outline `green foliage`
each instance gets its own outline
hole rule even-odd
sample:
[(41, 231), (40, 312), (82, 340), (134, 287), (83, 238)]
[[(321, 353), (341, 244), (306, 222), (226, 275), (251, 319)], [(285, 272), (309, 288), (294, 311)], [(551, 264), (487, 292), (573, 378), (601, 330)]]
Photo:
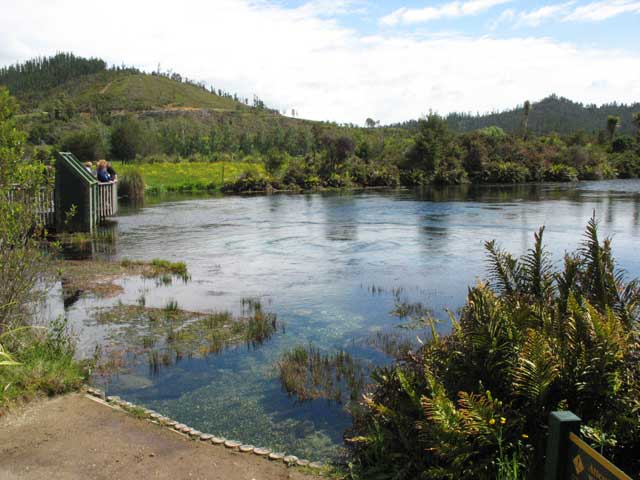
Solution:
[(417, 352), (408, 354), (397, 365), (376, 370), (373, 375), (374, 386), (355, 416), (351, 443), (357, 472), (364, 478), (449, 478), (454, 479), (541, 478), (548, 416), (552, 410), (569, 409), (581, 417), (592, 437), (610, 439), (597, 445), (605, 455), (630, 474), (640, 473), (640, 448), (637, 439), (640, 434), (640, 377), (638, 331), (640, 316), (640, 289), (637, 280), (625, 281), (612, 256), (610, 240), (599, 240), (596, 221), (589, 221), (582, 246), (576, 253), (566, 255), (563, 269), (556, 272), (543, 244), (543, 228), (536, 234), (533, 248), (520, 260), (499, 248), (494, 241), (486, 243), (491, 280), (469, 289), (467, 301), (449, 336), (430, 338)]
[(128, 162), (135, 159), (137, 154), (140, 149), (141, 139), (142, 134), (139, 122), (133, 118), (128, 117), (117, 120), (111, 130), (111, 155), (114, 159)]
[(0, 409), (6, 407), (12, 402), (28, 400), (39, 395), (45, 395), (49, 396), (68, 392), (80, 388), (87, 378), (87, 371), (84, 366), (74, 359), (74, 347), (64, 321), (56, 321), (47, 329), (23, 329), (5, 338), (5, 342), (13, 352), (18, 365), (4, 368), (0, 368)]
[[(616, 103), (605, 104), (600, 106), (581, 104), (556, 95), (552, 95), (532, 104), (527, 123), (529, 134), (546, 135), (552, 132), (563, 134), (571, 134), (579, 130), (590, 132), (602, 130), (606, 124), (609, 115), (621, 116), (621, 126), (620, 130), (624, 133), (633, 133), (632, 114), (638, 111), (639, 104), (623, 105)], [(452, 113), (445, 118), (451, 129), (458, 132), (466, 132), (496, 126), (511, 134), (520, 133), (522, 126), (525, 112), (524, 105), (512, 109), (484, 114)]]
[(39, 241), (43, 232), (34, 199), (43, 191), (46, 196), (50, 185), (51, 175), (43, 175), (44, 166), (35, 158), (28, 164), (23, 161), (25, 134), (16, 128), (14, 117), (17, 105), (5, 88), (0, 87), (0, 200), (0, 275), (4, 280), (0, 285), (0, 409), (13, 401), (27, 399), (39, 394), (51, 395), (77, 388), (83, 383), (85, 376), (84, 369), (74, 360), (74, 348), (64, 321), (55, 321), (45, 328), (31, 328), (30, 305), (41, 296), (40, 286), (46, 278), (47, 260)]
[(520, 183), (524, 182), (528, 179), (529, 171), (525, 166), (512, 162), (494, 162), (489, 164), (486, 170), (482, 172), (482, 180), (487, 183)]
[(576, 169), (570, 166), (562, 164), (554, 164), (549, 167), (544, 173), (544, 180), (548, 181), (557, 182), (570, 182), (578, 180), (578, 173)]
[(225, 183), (222, 188), (223, 192), (233, 193), (250, 192), (264, 192), (270, 187), (267, 178), (255, 173), (252, 171), (248, 171), (240, 176), (235, 182)]
[(107, 150), (105, 141), (97, 126), (86, 130), (73, 132), (64, 137), (60, 146), (60, 151), (67, 151), (73, 153), (81, 162), (90, 161), (96, 161), (104, 157)]
[(144, 198), (145, 184), (143, 176), (139, 168), (131, 168), (133, 169), (128, 169), (126, 174), (119, 177), (118, 184), (118, 190), (119, 194), (131, 200), (140, 200)]
[[(248, 100), (190, 81), (177, 74), (160, 73), (146, 74), (131, 68), (106, 68), (96, 60), (62, 56), (64, 82), (51, 84), (54, 59), (39, 59), (30, 68), (10, 67), (11, 75), (26, 78), (24, 90), (16, 87), (24, 106), (20, 122), (28, 131), (30, 144), (73, 151), (82, 160), (94, 160), (106, 156), (139, 165), (150, 192), (169, 190), (217, 190), (227, 183), (226, 191), (336, 188), (414, 186), (429, 184), (458, 184), (467, 182), (514, 183), (549, 180), (566, 181), (578, 179), (627, 178), (636, 175), (633, 158), (639, 150), (632, 112), (638, 105), (583, 106), (555, 96), (508, 111), (483, 116), (451, 115), (444, 119), (435, 114), (398, 126), (381, 127), (370, 118), (366, 128), (287, 118), (265, 107), (257, 97), (251, 107)], [(186, 168), (170, 167), (159, 175), (147, 171), (146, 164), (193, 162)], [(608, 117), (620, 117), (619, 133), (608, 138), (604, 128)], [(263, 177), (267, 183), (237, 182), (239, 176), (253, 169), (252, 177)], [(33, 71), (47, 79), (39, 90), (31, 81)], [(202, 168), (205, 163), (218, 164), (218, 168)], [(461, 135), (454, 132), (478, 130)], [(256, 165), (245, 169), (244, 162)], [(612, 164), (615, 158), (621, 169)]]

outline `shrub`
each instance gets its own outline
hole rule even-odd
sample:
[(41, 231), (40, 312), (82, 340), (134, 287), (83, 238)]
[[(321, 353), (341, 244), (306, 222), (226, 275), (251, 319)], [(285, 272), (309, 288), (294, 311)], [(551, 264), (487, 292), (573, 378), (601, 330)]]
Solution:
[(458, 167), (453, 169), (438, 169), (435, 174), (432, 180), (434, 184), (445, 185), (456, 185), (466, 183), (468, 182), (467, 172), (461, 167)]
[[(626, 283), (613, 258), (610, 239), (600, 241), (595, 220), (590, 220), (580, 250), (565, 256), (563, 269), (557, 272), (543, 245), (543, 228), (536, 234), (533, 248), (520, 260), (501, 250), (494, 241), (486, 243), (490, 280), (469, 289), (467, 300), (458, 317), (452, 317), (453, 331), (441, 338), (435, 331), (418, 351), (407, 355), (396, 364), (378, 369), (372, 374), (373, 386), (354, 415), (354, 427), (347, 442), (352, 446), (355, 470), (364, 478), (496, 479), (507, 463), (520, 465), (519, 478), (542, 478), (547, 418), (553, 410), (571, 410), (583, 419), (585, 437), (610, 439), (596, 446), (631, 475), (640, 473), (640, 420), (637, 413), (640, 406), (640, 345), (637, 341), (637, 329), (640, 318), (640, 288), (637, 279)], [(425, 322), (433, 328), (433, 319)]]
[(254, 172), (250, 171), (242, 174), (236, 181), (229, 183), (225, 183), (222, 189), (223, 192), (228, 193), (257, 192), (267, 191), (270, 187), (269, 181), (264, 177)]
[(126, 174), (122, 176), (118, 182), (119, 193), (132, 200), (140, 200), (144, 198), (145, 183), (141, 171), (136, 168), (127, 170)]
[(483, 181), (487, 183), (521, 183), (526, 182), (529, 176), (529, 172), (527, 168), (513, 162), (494, 162), (489, 164), (488, 168), (483, 172), (482, 177)]
[(572, 182), (578, 180), (578, 173), (576, 169), (567, 165), (561, 164), (555, 164), (545, 170), (544, 175), (544, 180), (554, 182)]
[(402, 185), (413, 187), (414, 186), (421, 186), (429, 184), (429, 176), (424, 171), (417, 169), (413, 169), (408, 171), (403, 171), (400, 176), (400, 180)]
[(400, 175), (397, 167), (391, 166), (371, 166), (368, 170), (366, 177), (365, 184), (366, 186), (379, 187), (396, 187), (400, 185)]
[(640, 155), (630, 151), (623, 153), (614, 155), (611, 162), (617, 171), (620, 178), (636, 178), (640, 177)]
[(352, 185), (351, 179), (348, 173), (343, 175), (336, 173), (332, 173), (327, 179), (325, 183), (327, 187), (334, 188), (343, 188), (348, 187)]

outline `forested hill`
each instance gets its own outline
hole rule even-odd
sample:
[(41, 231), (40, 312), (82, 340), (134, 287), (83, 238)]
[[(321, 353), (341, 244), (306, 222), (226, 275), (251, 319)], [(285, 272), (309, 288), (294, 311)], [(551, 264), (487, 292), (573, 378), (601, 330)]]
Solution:
[[(561, 134), (570, 134), (580, 130), (590, 133), (604, 130), (609, 116), (619, 116), (621, 120), (618, 129), (619, 133), (632, 134), (637, 130), (632, 120), (632, 115), (640, 110), (640, 102), (628, 105), (615, 103), (598, 106), (594, 105), (584, 105), (556, 95), (552, 95), (540, 101), (531, 105), (528, 121), (528, 131), (535, 134), (544, 135), (554, 132)], [(447, 115), (445, 119), (450, 129), (459, 133), (468, 132), (493, 126), (497, 126), (510, 133), (523, 133), (524, 105), (509, 110), (484, 114), (452, 113)], [(410, 120), (393, 126), (414, 130), (418, 128), (418, 120)]]
[(223, 111), (244, 111), (254, 108), (272, 113), (258, 97), (254, 96), (250, 103), (249, 99), (182, 77), (179, 73), (167, 72), (144, 73), (133, 67), (108, 67), (105, 61), (97, 58), (82, 58), (69, 53), (60, 53), (54, 56), (32, 59), (23, 63), (0, 68), (0, 85), (5, 85), (19, 101), (23, 112), (60, 110), (70, 110), (100, 114), (117, 111), (134, 112), (149, 110), (203, 109)]
[[(552, 95), (536, 103), (532, 103), (528, 121), (528, 130), (537, 134), (547, 134), (552, 132), (567, 134), (580, 130), (591, 132), (603, 130), (606, 125), (608, 116), (615, 115), (621, 118), (619, 132), (631, 134), (636, 130), (632, 121), (632, 114), (640, 110), (640, 103), (629, 105), (613, 103), (600, 106), (581, 104), (562, 97)], [(459, 132), (466, 132), (492, 126), (497, 126), (508, 132), (515, 133), (521, 131), (524, 117), (524, 107), (520, 106), (511, 110), (481, 115), (473, 115), (456, 113), (448, 115), (446, 119), (450, 128)]]

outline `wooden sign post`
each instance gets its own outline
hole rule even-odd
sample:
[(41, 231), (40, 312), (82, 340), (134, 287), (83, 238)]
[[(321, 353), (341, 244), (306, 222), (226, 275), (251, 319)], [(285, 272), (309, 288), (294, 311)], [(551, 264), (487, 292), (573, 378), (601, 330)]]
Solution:
[(571, 412), (565, 411), (551, 412), (549, 423), (549, 435), (547, 443), (545, 470), (545, 480), (633, 480), (587, 444), (579, 436), (581, 419)]

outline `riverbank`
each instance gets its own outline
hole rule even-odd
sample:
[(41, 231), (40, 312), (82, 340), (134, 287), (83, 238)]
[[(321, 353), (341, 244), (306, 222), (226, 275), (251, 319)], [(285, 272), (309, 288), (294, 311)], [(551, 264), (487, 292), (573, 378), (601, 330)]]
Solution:
[(71, 394), (44, 401), (34, 402), (0, 419), (0, 478), (34, 480), (57, 478), (72, 479), (127, 479), (148, 478), (173, 480), (182, 478), (238, 480), (273, 480), (288, 479), (301, 480), (315, 478), (279, 462), (269, 461), (250, 453), (243, 453), (200, 441), (193, 441), (182, 435), (150, 422), (141, 420), (81, 394)]

